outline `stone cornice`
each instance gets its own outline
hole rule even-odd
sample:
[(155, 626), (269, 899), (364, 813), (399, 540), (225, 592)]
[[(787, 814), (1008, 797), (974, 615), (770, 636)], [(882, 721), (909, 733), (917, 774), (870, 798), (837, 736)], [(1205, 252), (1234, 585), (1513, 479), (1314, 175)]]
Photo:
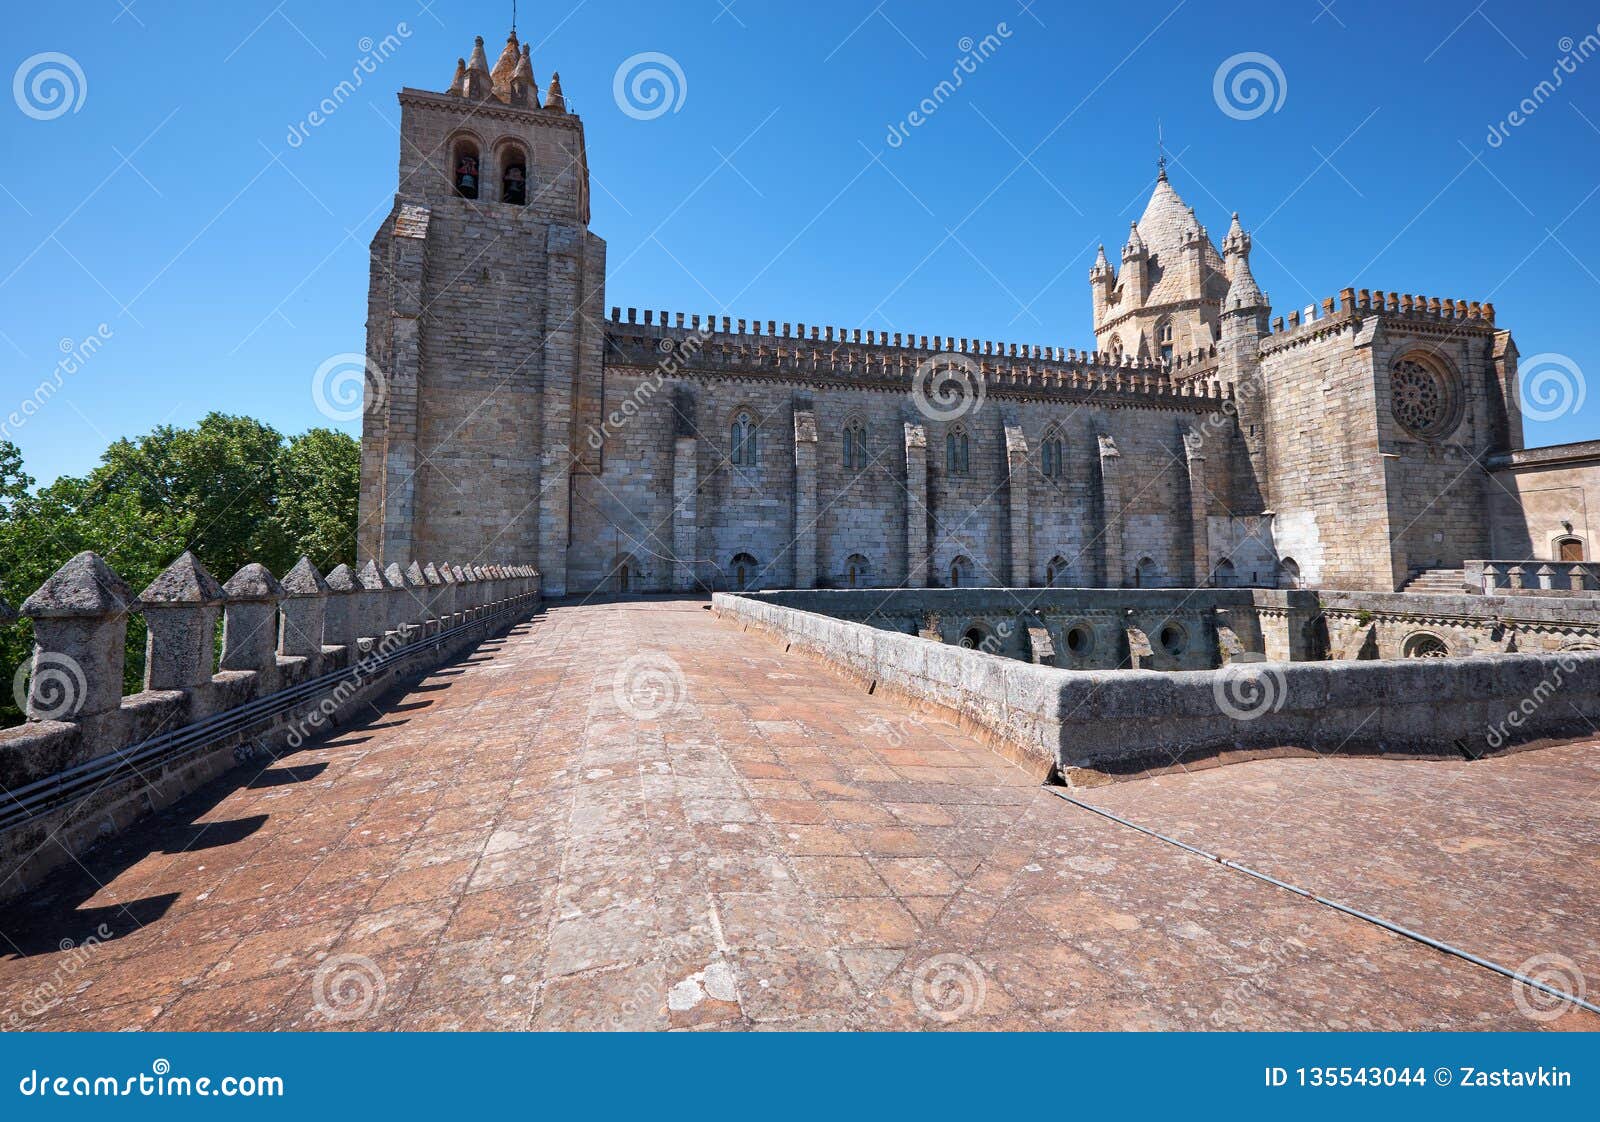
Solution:
[(400, 104), (456, 112), (468, 109), (468, 116), (568, 127), (582, 134), (583, 128), (581, 120), (576, 114), (542, 108), (536, 109), (509, 106), (493, 99), (478, 100), (406, 87), (400, 90), (397, 97)]

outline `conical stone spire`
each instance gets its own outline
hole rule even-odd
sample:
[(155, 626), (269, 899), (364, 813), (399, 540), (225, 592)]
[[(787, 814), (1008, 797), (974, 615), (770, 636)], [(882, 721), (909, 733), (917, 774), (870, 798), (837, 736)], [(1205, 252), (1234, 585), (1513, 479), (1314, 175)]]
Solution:
[(509, 33), (504, 47), (491, 73), (493, 91), (496, 97), (503, 101), (510, 101), (512, 79), (517, 68), (520, 56), (519, 43), (514, 29)]
[(556, 112), (566, 112), (566, 105), (560, 81), (559, 72), (553, 72), (552, 77), (545, 100), (545, 107)]
[(531, 64), (530, 46), (524, 44), (511, 80), (509, 103), (514, 106), (528, 108), (539, 108), (540, 104), (536, 81)]

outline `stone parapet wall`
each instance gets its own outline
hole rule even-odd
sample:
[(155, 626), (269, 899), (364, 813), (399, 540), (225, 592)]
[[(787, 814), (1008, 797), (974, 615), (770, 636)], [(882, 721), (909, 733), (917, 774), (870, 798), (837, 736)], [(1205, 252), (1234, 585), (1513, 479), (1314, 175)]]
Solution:
[(1031, 665), (826, 616), (761, 597), (716, 594), (712, 602), (721, 619), (770, 636), (875, 691), (887, 690), (919, 707), (947, 716), (1043, 778), (1053, 771), (1073, 783), (1103, 782), (1204, 760), (1226, 762), (1263, 754), (1354, 752), (1402, 756), (1477, 755), (1537, 738), (1590, 734), (1600, 715), (1600, 652), (1485, 656), (1344, 663), (1248, 663), (1219, 670), (1177, 674), (1138, 670), (1074, 671)]
[[(0, 784), (9, 796), (0, 810), (0, 899), (22, 892), (49, 869), (236, 765), (255, 758), (263, 762), (333, 729), (398, 685), (454, 658), (535, 610), (540, 600), (540, 574), (530, 566), (413, 564), (384, 571), (369, 563), (359, 574), (342, 565), (324, 578), (305, 558), (279, 581), (260, 565), (249, 565), (221, 585), (187, 552), (137, 596), (95, 553), (82, 553), (67, 563), (20, 607), (34, 625), (36, 646), (28, 676), (27, 724), (0, 731)], [(148, 633), (143, 691), (123, 697), (123, 665), (128, 621), (131, 613), (142, 614)]]
[(848, 386), (909, 392), (919, 364), (936, 356), (960, 356), (982, 375), (987, 391), (1002, 396), (1091, 396), (1112, 405), (1118, 401), (1204, 413), (1217, 409), (1231, 396), (1231, 388), (1199, 374), (1215, 367), (1215, 354), (1197, 354), (1175, 362), (1171, 370), (1158, 364), (1093, 351), (962, 338), (867, 331), (764, 321), (716, 317), (676, 313), (676, 325), (669, 324), (670, 312), (645, 312), (642, 324), (631, 307), (625, 322), (615, 307), (607, 324), (607, 366), (657, 367), (664, 353), (676, 350), (685, 355), (684, 369), (733, 375), (805, 378)]

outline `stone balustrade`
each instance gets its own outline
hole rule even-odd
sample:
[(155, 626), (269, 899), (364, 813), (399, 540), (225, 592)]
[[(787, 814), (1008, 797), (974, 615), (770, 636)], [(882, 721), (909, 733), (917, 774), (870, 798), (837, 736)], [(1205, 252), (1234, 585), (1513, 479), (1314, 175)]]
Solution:
[(1513, 593), (1582, 596), (1600, 595), (1600, 563), (1561, 561), (1509, 561), (1469, 560), (1464, 563), (1464, 587), (1477, 594), (1490, 595)]
[[(26, 617), (36, 638), (23, 701), (27, 723), (0, 731), (0, 784), (12, 797), (0, 811), (0, 898), (14, 895), (44, 870), (248, 757), (269, 757), (321, 734), (385, 692), (466, 652), (489, 635), (533, 614), (540, 599), (540, 574), (528, 565), (420, 563), (337, 567), (325, 576), (305, 557), (279, 579), (260, 564), (248, 564), (220, 584), (191, 553), (184, 553), (137, 595), (97, 554), (85, 551), (68, 561), (15, 611), (0, 601), (0, 624)], [(133, 615), (143, 616), (147, 631), (143, 689), (123, 696), (126, 631)]]

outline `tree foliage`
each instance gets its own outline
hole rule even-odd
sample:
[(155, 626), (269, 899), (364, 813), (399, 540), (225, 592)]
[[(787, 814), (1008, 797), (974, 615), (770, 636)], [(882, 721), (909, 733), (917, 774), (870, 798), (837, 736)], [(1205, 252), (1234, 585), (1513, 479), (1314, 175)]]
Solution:
[[(270, 426), (250, 418), (212, 412), (192, 428), (162, 426), (139, 438), (115, 441), (87, 477), (64, 477), (36, 490), (16, 446), (0, 440), (0, 596), (15, 607), (65, 561), (82, 550), (95, 550), (137, 593), (184, 550), (192, 550), (221, 582), (248, 562), (260, 562), (281, 577), (303, 553), (323, 571), (354, 560), (359, 478), (359, 445), (350, 436), (321, 427), (287, 439)], [(31, 628), (21, 623), (0, 630), (0, 671), (13, 676), (31, 655)], [(142, 678), (144, 635), (141, 621), (130, 620), (126, 691), (136, 690)], [(0, 725), (15, 723), (21, 716), (11, 688), (0, 695)]]

